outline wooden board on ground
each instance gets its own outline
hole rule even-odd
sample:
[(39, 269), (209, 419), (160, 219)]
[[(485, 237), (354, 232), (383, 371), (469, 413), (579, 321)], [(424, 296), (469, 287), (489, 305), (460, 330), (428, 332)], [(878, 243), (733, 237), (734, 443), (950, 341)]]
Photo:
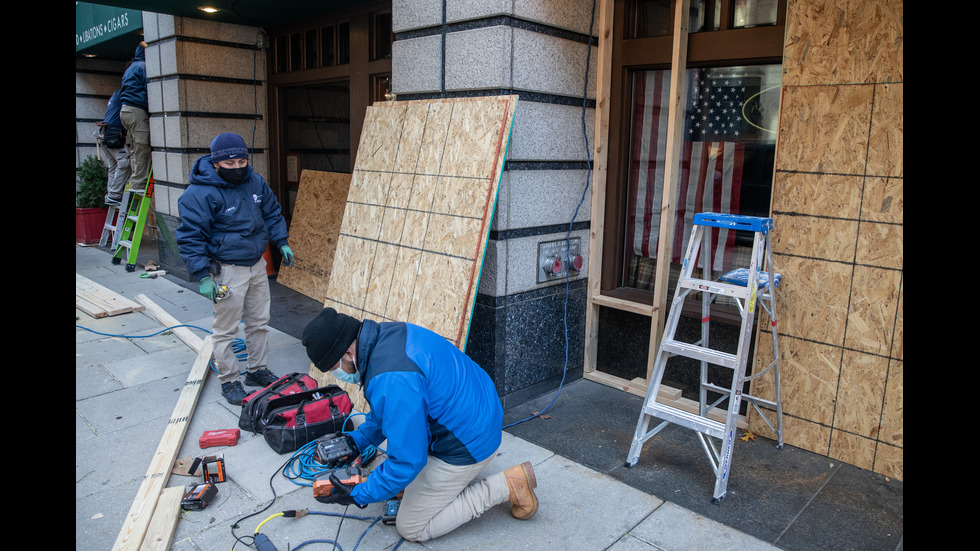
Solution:
[[(367, 111), (324, 305), (357, 318), (379, 321), (405, 321), (431, 329), (464, 351), (516, 105), (517, 95), (375, 103)], [(369, 408), (356, 388), (343, 384), (361, 412)], [(337, 380), (311, 366), (310, 372), (319, 382), (337, 384)]]
[(99, 318), (141, 311), (144, 307), (105, 287), (94, 282), (76, 272), (76, 289), (75, 293), (76, 303), (76, 308), (95, 318)]
[(293, 267), (280, 266), (277, 282), (320, 302), (325, 300), (339, 235), (351, 180), (351, 174), (303, 170), (301, 176), (289, 230), (289, 242), (294, 254)]
[[(178, 451), (181, 446), (208, 372), (208, 367), (213, 350), (212, 336), (207, 336), (190, 371), (170, 420), (164, 430), (163, 435), (112, 549), (116, 551), (126, 549), (140, 549), (150, 527), (150, 523), (174, 464)], [(157, 526), (158, 531), (161, 524), (166, 526), (169, 521), (159, 520)]]

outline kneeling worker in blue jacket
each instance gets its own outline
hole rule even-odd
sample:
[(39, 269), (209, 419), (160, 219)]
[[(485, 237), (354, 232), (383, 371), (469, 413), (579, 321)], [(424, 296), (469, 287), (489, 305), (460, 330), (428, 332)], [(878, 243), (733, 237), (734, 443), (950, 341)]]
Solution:
[(386, 458), (362, 483), (355, 485), (335, 484), (328, 502), (363, 507), (370, 503), (385, 501), (404, 491), (396, 518), (397, 531), (408, 541), (424, 541), (446, 534), (494, 506), (510, 502), (513, 517), (527, 520), (537, 512), (536, 481), (529, 461), (477, 481), (473, 480), (493, 458), (502, 438), (502, 408), (492, 380), (483, 369), (443, 337), (427, 329), (409, 323), (361, 321), (326, 307), (305, 327), (302, 341), (314, 366), (346, 382), (361, 385), (371, 409), (358, 429), (343, 436), (357, 451), (380, 445), (387, 439)]

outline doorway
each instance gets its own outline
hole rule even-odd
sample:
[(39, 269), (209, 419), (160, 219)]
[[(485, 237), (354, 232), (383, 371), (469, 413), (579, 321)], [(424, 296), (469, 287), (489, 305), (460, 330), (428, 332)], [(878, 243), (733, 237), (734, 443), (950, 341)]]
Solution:
[(279, 96), (278, 112), (280, 112), (283, 168), (282, 174), (288, 201), (283, 205), (289, 219), (295, 205), (302, 170), (350, 173), (353, 161), (351, 146), (351, 106), (349, 81), (341, 81), (283, 88)]

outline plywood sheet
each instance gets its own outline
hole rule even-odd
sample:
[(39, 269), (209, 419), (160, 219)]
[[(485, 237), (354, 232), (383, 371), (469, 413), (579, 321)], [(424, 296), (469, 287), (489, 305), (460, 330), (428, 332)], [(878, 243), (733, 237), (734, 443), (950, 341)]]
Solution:
[(294, 253), (293, 267), (280, 266), (277, 282), (321, 302), (327, 297), (327, 286), (329, 281), (351, 180), (351, 174), (304, 170), (301, 176), (291, 223), (289, 243)]
[[(517, 99), (517, 95), (378, 103), (368, 108), (324, 304), (360, 319), (409, 322), (429, 328), (464, 350)], [(311, 367), (311, 374), (322, 382), (336, 383), (333, 378)], [(360, 409), (367, 407), (351, 393)]]

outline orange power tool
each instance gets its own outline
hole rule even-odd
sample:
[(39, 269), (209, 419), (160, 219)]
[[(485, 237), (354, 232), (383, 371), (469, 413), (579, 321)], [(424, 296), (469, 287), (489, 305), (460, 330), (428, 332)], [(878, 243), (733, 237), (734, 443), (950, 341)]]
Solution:
[(330, 479), (331, 474), (336, 474), (337, 478), (345, 484), (350, 484), (354, 485), (359, 484), (365, 481), (367, 473), (358, 467), (352, 466), (323, 472), (316, 476), (313, 482), (313, 497), (319, 501), (331, 495), (333, 489), (333, 485)]

